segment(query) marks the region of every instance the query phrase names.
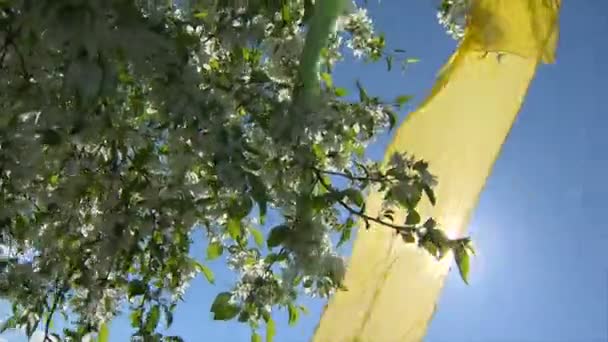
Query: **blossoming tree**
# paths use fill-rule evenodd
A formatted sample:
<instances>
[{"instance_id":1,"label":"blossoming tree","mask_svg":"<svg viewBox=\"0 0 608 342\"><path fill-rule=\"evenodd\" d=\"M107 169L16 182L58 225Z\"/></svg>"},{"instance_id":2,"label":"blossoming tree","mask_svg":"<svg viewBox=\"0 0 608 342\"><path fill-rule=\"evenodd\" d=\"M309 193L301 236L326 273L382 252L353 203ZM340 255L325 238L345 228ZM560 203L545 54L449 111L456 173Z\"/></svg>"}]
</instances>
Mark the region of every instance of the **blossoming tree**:
<instances>
[{"instance_id":1,"label":"blossoming tree","mask_svg":"<svg viewBox=\"0 0 608 342\"><path fill-rule=\"evenodd\" d=\"M389 101L369 95L359 83L359 101L346 101L346 90L332 85L331 69L348 52L369 61L387 60L389 68L403 53L386 49L382 35L376 35L364 8L345 7L338 14L336 28L318 36L305 34L315 20L315 4L308 0L276 1L250 1L242 6L217 0L168 1L0 0L0 296L11 301L13 315L3 322L3 329L21 327L30 335L39 328L49 338L79 340L85 336L107 339L106 323L120 313L129 312L135 339L150 341L179 341L178 336L161 336L156 328L163 319L168 325L189 281L200 272L211 284L215 278L207 264L225 255L228 267L238 274L238 282L217 296L211 308L216 320L236 320L251 325L254 341L260 338L258 331L264 325L272 337L272 308L287 308L292 323L302 308L296 302L301 294L327 297L340 288L346 266L330 236L339 235L338 246L348 241L356 222L381 224L440 258L449 248L467 249L468 239L452 241L443 236L432 218L421 218L415 209L423 196L433 201L435 180L424 161L397 154L385 166L364 158L365 147L376 135L395 125L397 109L409 99L405 96ZM379 218L365 214L364 193L371 187L386 189L386 209ZM314 101L300 101L305 77L298 70L312 59L319 97ZM195 260L188 252L195 231L203 231L207 244L207 260ZM317 38L323 44L318 52L306 57L304 46ZM60 313L67 319L64 331L52 331L51 322ZM393 221L394 210L407 210L406 222Z\"/></svg>"}]
</instances>

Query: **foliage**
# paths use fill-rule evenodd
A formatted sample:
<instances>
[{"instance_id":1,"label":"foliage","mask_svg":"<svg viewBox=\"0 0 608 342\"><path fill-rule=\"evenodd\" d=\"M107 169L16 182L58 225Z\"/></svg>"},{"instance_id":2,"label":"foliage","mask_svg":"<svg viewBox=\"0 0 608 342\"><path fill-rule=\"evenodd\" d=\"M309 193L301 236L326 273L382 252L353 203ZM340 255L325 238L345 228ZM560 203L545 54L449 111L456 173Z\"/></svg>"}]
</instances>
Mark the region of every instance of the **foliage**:
<instances>
[{"instance_id":1,"label":"foliage","mask_svg":"<svg viewBox=\"0 0 608 342\"><path fill-rule=\"evenodd\" d=\"M340 234L339 245L349 240L356 221L381 223L440 258L451 247L464 266L468 239L449 241L430 219L423 221L415 208L424 195L434 202L434 181L425 162L397 154L386 166L364 159L363 151L372 138L395 124L396 110L409 99L404 96L388 103L369 95L360 84L359 101L345 101L346 90L333 86L331 70L347 50L370 61L399 56L385 51L383 37L376 35L364 9L356 8L338 18L337 33L332 33L321 54L321 99L312 106L297 106L293 98L300 86L297 70L312 6L310 0L251 2L244 8L213 0L198 0L174 6L168 1L122 0L1 0L0 9L0 243L4 252L0 265L0 295L13 303L13 314L1 328L23 327L30 336L38 328L50 336L75 341L92 334L107 340L107 322L120 313L129 312L135 341L179 341L180 337L160 335L161 321L170 327L174 311L191 279L201 272L211 284L215 277L206 263L223 260L239 277L235 285L217 296L211 308L215 320L237 319L252 326L254 342L262 339L257 330L265 324L267 340L274 335L273 309L286 308L292 325L304 309L296 303L301 294L326 297L341 287L345 266L330 236ZM364 195L372 186L386 190L387 207L381 218L365 212ZM189 253L193 234L201 230L208 241L207 261L194 260ZM70 323L61 333L51 331L54 314L61 313ZM395 221L395 211L407 211L406 222ZM468 267L462 267L465 279Z\"/></svg>"}]
</instances>

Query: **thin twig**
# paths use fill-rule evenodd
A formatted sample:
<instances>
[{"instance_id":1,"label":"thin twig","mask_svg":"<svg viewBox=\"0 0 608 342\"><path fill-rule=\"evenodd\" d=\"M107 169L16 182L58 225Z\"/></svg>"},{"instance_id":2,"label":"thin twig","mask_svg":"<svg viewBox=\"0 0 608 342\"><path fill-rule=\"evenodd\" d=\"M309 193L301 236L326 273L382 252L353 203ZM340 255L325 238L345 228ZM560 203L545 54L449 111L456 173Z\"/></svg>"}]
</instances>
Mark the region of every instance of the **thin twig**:
<instances>
[{"instance_id":1,"label":"thin twig","mask_svg":"<svg viewBox=\"0 0 608 342\"><path fill-rule=\"evenodd\" d=\"M340 172L323 170L315 168L314 169L316 172L325 174L338 176L349 179L349 180L358 181L367 181L378 182L391 181L394 179L392 179L387 176L384 176L387 178L365 177L359 177Z\"/></svg>"},{"instance_id":2,"label":"thin twig","mask_svg":"<svg viewBox=\"0 0 608 342\"><path fill-rule=\"evenodd\" d=\"M56 289L51 308L45 323L45 329L44 342L53 342L49 336L50 326L54 314L56 310L59 303L60 297L64 296L63 295L63 289Z\"/></svg>"},{"instance_id":3,"label":"thin twig","mask_svg":"<svg viewBox=\"0 0 608 342\"><path fill-rule=\"evenodd\" d=\"M385 221L379 218L370 216L366 214L359 210L356 210L349 206L347 203L340 199L341 200L336 201L345 209L352 214L360 217L367 221L371 221L396 230L398 232L412 232L416 230L414 228L395 224ZM319 181L323 186L327 190L331 192L337 192L332 187L323 180L321 173L317 171L316 174Z\"/></svg>"}]
</instances>

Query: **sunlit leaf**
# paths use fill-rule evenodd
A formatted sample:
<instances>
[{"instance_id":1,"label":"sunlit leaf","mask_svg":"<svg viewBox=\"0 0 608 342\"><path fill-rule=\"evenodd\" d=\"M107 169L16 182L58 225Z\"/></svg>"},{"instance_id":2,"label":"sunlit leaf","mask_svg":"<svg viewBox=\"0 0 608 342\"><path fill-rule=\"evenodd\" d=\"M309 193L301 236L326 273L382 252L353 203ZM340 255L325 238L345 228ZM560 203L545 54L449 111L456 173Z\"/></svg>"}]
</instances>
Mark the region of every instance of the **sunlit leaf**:
<instances>
[{"instance_id":1,"label":"sunlit leaf","mask_svg":"<svg viewBox=\"0 0 608 342\"><path fill-rule=\"evenodd\" d=\"M203 274L209 283L214 284L215 282L215 278L213 273L211 269L207 266L198 262L195 262L195 267L199 272L203 273Z\"/></svg>"},{"instance_id":2,"label":"sunlit leaf","mask_svg":"<svg viewBox=\"0 0 608 342\"><path fill-rule=\"evenodd\" d=\"M250 231L251 235L252 235L255 242L259 247L263 247L264 243L264 238L263 234L260 230L253 228L251 228Z\"/></svg>"},{"instance_id":3,"label":"sunlit leaf","mask_svg":"<svg viewBox=\"0 0 608 342\"><path fill-rule=\"evenodd\" d=\"M218 258L222 255L223 251L223 246L221 242L213 242L208 245L206 255L207 253L207 259L210 260L214 260Z\"/></svg>"},{"instance_id":4,"label":"sunlit leaf","mask_svg":"<svg viewBox=\"0 0 608 342\"><path fill-rule=\"evenodd\" d=\"M240 308L236 305L231 302L232 295L228 292L222 292L217 295L211 307L210 311L214 314L213 317L214 320L229 320L237 316L240 312Z\"/></svg>"},{"instance_id":5,"label":"sunlit leaf","mask_svg":"<svg viewBox=\"0 0 608 342\"><path fill-rule=\"evenodd\" d=\"M289 315L288 324L292 326L296 324L298 320L298 317L299 313L297 308L294 304L290 303L288 305L288 317Z\"/></svg>"}]
</instances>

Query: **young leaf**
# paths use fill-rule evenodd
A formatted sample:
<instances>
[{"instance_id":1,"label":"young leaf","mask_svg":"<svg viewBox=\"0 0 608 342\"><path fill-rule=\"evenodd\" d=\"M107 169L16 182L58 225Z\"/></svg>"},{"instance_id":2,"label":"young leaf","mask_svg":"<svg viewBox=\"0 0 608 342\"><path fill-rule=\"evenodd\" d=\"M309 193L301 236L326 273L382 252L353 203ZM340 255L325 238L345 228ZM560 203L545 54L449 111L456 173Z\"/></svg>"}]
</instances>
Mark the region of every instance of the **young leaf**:
<instances>
[{"instance_id":1,"label":"young leaf","mask_svg":"<svg viewBox=\"0 0 608 342\"><path fill-rule=\"evenodd\" d=\"M207 17L208 15L209 14L205 11L200 11L196 13L195 12L194 17L197 19L203 19Z\"/></svg>"},{"instance_id":2,"label":"young leaf","mask_svg":"<svg viewBox=\"0 0 608 342\"><path fill-rule=\"evenodd\" d=\"M391 71L392 69L393 56L392 55L388 55L388 57L387 55L385 59L386 61L387 67L387 71Z\"/></svg>"},{"instance_id":3,"label":"young leaf","mask_svg":"<svg viewBox=\"0 0 608 342\"><path fill-rule=\"evenodd\" d=\"M266 321L266 342L273 342L274 338L276 334L276 328L275 323L271 316L269 315L268 315L264 317Z\"/></svg>"},{"instance_id":4,"label":"young leaf","mask_svg":"<svg viewBox=\"0 0 608 342\"><path fill-rule=\"evenodd\" d=\"M128 296L131 298L136 296L145 294L148 288L148 287L143 281L139 280L133 280L129 282L128 292Z\"/></svg>"},{"instance_id":5,"label":"young leaf","mask_svg":"<svg viewBox=\"0 0 608 342\"><path fill-rule=\"evenodd\" d=\"M414 243L416 240L413 234L409 233L402 233L401 235L403 239L406 243Z\"/></svg>"},{"instance_id":6,"label":"young leaf","mask_svg":"<svg viewBox=\"0 0 608 342\"><path fill-rule=\"evenodd\" d=\"M309 314L309 310L304 306L303 305L299 305L298 307L302 313L305 313L303 314L307 315Z\"/></svg>"},{"instance_id":7,"label":"young leaf","mask_svg":"<svg viewBox=\"0 0 608 342\"><path fill-rule=\"evenodd\" d=\"M173 322L173 312L171 306L163 306L166 323L166 327L169 328L170 328Z\"/></svg>"},{"instance_id":8,"label":"young leaf","mask_svg":"<svg viewBox=\"0 0 608 342\"><path fill-rule=\"evenodd\" d=\"M350 240L352 231L352 227L350 226L345 226L342 230L339 242L337 243L337 247L339 247Z\"/></svg>"},{"instance_id":9,"label":"young leaf","mask_svg":"<svg viewBox=\"0 0 608 342\"><path fill-rule=\"evenodd\" d=\"M214 284L215 280L214 275L211 269L208 267L198 262L195 262L195 268L203 274L209 283Z\"/></svg>"},{"instance_id":10,"label":"young leaf","mask_svg":"<svg viewBox=\"0 0 608 342\"><path fill-rule=\"evenodd\" d=\"M395 126L397 122L398 118L397 113L388 107L387 106L384 110L384 112L387 116L389 121L389 128L392 130Z\"/></svg>"},{"instance_id":11,"label":"young leaf","mask_svg":"<svg viewBox=\"0 0 608 342\"><path fill-rule=\"evenodd\" d=\"M425 193L432 205L435 205L436 203L436 198L433 190L427 185L426 184L423 188L423 189Z\"/></svg>"},{"instance_id":12,"label":"young leaf","mask_svg":"<svg viewBox=\"0 0 608 342\"><path fill-rule=\"evenodd\" d=\"M349 198L349 200L359 207L363 206L364 202L364 198L362 194L359 190L352 188L343 191L344 195Z\"/></svg>"},{"instance_id":13,"label":"young leaf","mask_svg":"<svg viewBox=\"0 0 608 342\"><path fill-rule=\"evenodd\" d=\"M249 196L242 196L239 200L235 200L232 204L230 208L228 213L231 218L240 220L246 217L251 211L253 207L253 202Z\"/></svg>"},{"instance_id":14,"label":"young leaf","mask_svg":"<svg viewBox=\"0 0 608 342\"><path fill-rule=\"evenodd\" d=\"M207 250L207 260L214 260L221 256L223 252L223 245L219 242L213 242L208 245Z\"/></svg>"},{"instance_id":15,"label":"young leaf","mask_svg":"<svg viewBox=\"0 0 608 342\"><path fill-rule=\"evenodd\" d=\"M369 101L369 97L366 91L360 81L358 81L357 80L356 85L359 91L359 95L360 101L365 103Z\"/></svg>"},{"instance_id":16,"label":"young leaf","mask_svg":"<svg viewBox=\"0 0 608 342\"><path fill-rule=\"evenodd\" d=\"M455 258L459 271L461 277L464 282L468 285L469 269L470 265L469 256L467 252L464 247L458 246L454 251Z\"/></svg>"},{"instance_id":17,"label":"young leaf","mask_svg":"<svg viewBox=\"0 0 608 342\"><path fill-rule=\"evenodd\" d=\"M395 100L395 104L396 104L400 107L404 105L406 103L410 101L413 97L414 96L408 95L399 95Z\"/></svg>"},{"instance_id":18,"label":"young leaf","mask_svg":"<svg viewBox=\"0 0 608 342\"><path fill-rule=\"evenodd\" d=\"M427 219L423 225L426 229L434 229L437 225L436 221L434 219L430 218L428 219Z\"/></svg>"},{"instance_id":19,"label":"young leaf","mask_svg":"<svg viewBox=\"0 0 608 342\"><path fill-rule=\"evenodd\" d=\"M405 223L407 225L415 225L421 222L421 218L418 212L414 210L410 210L408 214Z\"/></svg>"},{"instance_id":20,"label":"young leaf","mask_svg":"<svg viewBox=\"0 0 608 342\"><path fill-rule=\"evenodd\" d=\"M109 342L109 330L107 324L108 323L102 323L99 329L97 341L100 342Z\"/></svg>"},{"instance_id":21,"label":"young leaf","mask_svg":"<svg viewBox=\"0 0 608 342\"><path fill-rule=\"evenodd\" d=\"M343 97L347 95L348 93L348 91L344 88L337 87L339 88L335 88L334 91L335 95L339 97Z\"/></svg>"},{"instance_id":22,"label":"young leaf","mask_svg":"<svg viewBox=\"0 0 608 342\"><path fill-rule=\"evenodd\" d=\"M231 218L228 221L227 226L227 230L231 238L235 240L237 240L241 235L241 219Z\"/></svg>"},{"instance_id":23,"label":"young leaf","mask_svg":"<svg viewBox=\"0 0 608 342\"><path fill-rule=\"evenodd\" d=\"M145 328L146 331L151 334L155 331L159 321L160 317L160 308L158 305L154 305L149 311L146 319Z\"/></svg>"},{"instance_id":24,"label":"young leaf","mask_svg":"<svg viewBox=\"0 0 608 342\"><path fill-rule=\"evenodd\" d=\"M251 195L253 199L257 203L259 211L260 221L261 224L264 224L267 212L267 207L268 197L266 188L264 184L261 179L257 176L253 174L249 173L247 176L249 183L251 187Z\"/></svg>"},{"instance_id":25,"label":"young leaf","mask_svg":"<svg viewBox=\"0 0 608 342\"><path fill-rule=\"evenodd\" d=\"M269 248L272 248L280 245L287 237L289 233L289 227L285 225L280 225L273 228L272 228L270 232L267 240L267 244Z\"/></svg>"},{"instance_id":26,"label":"young leaf","mask_svg":"<svg viewBox=\"0 0 608 342\"><path fill-rule=\"evenodd\" d=\"M230 302L232 295L228 292L222 292L217 295L211 307L210 311L214 314L213 317L214 320L229 320L237 316L241 309L236 305Z\"/></svg>"},{"instance_id":27,"label":"young leaf","mask_svg":"<svg viewBox=\"0 0 608 342\"><path fill-rule=\"evenodd\" d=\"M252 332L251 341L252 342L262 342L262 339L260 335L256 332Z\"/></svg>"},{"instance_id":28,"label":"young leaf","mask_svg":"<svg viewBox=\"0 0 608 342\"><path fill-rule=\"evenodd\" d=\"M251 235L252 235L255 242L259 247L263 247L264 243L264 238L263 233L259 230L255 228L251 228L250 231Z\"/></svg>"},{"instance_id":29,"label":"young leaf","mask_svg":"<svg viewBox=\"0 0 608 342\"><path fill-rule=\"evenodd\" d=\"M321 77L322 79L325 83L328 88L333 88L333 82L331 74L327 73L321 73Z\"/></svg>"},{"instance_id":30,"label":"young leaf","mask_svg":"<svg viewBox=\"0 0 608 342\"><path fill-rule=\"evenodd\" d=\"M290 303L288 305L288 313L289 317L288 321L290 326L292 326L296 324L298 320L298 316L299 314L298 310L294 304Z\"/></svg>"},{"instance_id":31,"label":"young leaf","mask_svg":"<svg viewBox=\"0 0 608 342\"><path fill-rule=\"evenodd\" d=\"M139 309L133 310L130 315L130 319L131 325L133 328L138 328L142 317L142 310L140 307Z\"/></svg>"},{"instance_id":32,"label":"young leaf","mask_svg":"<svg viewBox=\"0 0 608 342\"><path fill-rule=\"evenodd\" d=\"M288 24L289 23L291 22L291 15L289 6L287 2L285 2L281 8L281 17L284 22Z\"/></svg>"}]
</instances>

